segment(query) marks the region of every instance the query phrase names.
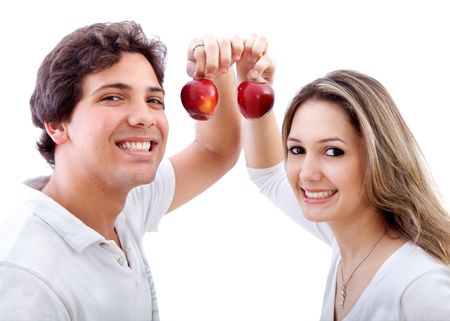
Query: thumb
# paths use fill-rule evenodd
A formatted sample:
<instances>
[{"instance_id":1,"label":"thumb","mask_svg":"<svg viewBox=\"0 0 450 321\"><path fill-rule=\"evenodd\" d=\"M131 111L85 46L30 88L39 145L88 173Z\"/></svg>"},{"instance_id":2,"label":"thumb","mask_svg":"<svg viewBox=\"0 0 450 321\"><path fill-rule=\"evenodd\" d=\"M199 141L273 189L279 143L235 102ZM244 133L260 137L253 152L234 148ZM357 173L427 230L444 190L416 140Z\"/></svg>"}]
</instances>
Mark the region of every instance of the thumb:
<instances>
[{"instance_id":1,"label":"thumb","mask_svg":"<svg viewBox=\"0 0 450 321\"><path fill-rule=\"evenodd\" d=\"M247 74L247 79L252 82L266 82L266 81L258 71L254 69L251 69Z\"/></svg>"},{"instance_id":2,"label":"thumb","mask_svg":"<svg viewBox=\"0 0 450 321\"><path fill-rule=\"evenodd\" d=\"M188 76L193 78L193 76L196 70L196 63L190 60L188 60L186 68L186 73L187 71Z\"/></svg>"}]
</instances>

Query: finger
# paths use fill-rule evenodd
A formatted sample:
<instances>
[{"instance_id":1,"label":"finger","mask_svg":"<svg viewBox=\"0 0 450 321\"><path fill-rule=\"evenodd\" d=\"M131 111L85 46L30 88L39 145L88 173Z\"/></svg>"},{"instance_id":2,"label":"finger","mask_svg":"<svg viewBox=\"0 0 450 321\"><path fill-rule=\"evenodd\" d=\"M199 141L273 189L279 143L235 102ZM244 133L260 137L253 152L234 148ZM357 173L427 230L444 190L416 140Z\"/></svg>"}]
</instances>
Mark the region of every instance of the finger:
<instances>
[{"instance_id":1,"label":"finger","mask_svg":"<svg viewBox=\"0 0 450 321\"><path fill-rule=\"evenodd\" d=\"M219 45L215 37L210 35L206 35L203 39L205 55L205 67L204 74L206 78L212 78L217 71L219 67Z\"/></svg>"},{"instance_id":2,"label":"finger","mask_svg":"<svg viewBox=\"0 0 450 321\"><path fill-rule=\"evenodd\" d=\"M220 39L219 41L218 39L219 53L219 71L224 73L228 71L228 70L231 65L232 59L231 44L229 40L225 39Z\"/></svg>"},{"instance_id":3,"label":"finger","mask_svg":"<svg viewBox=\"0 0 450 321\"><path fill-rule=\"evenodd\" d=\"M232 60L234 62L240 60L244 50L244 42L239 36L235 36L230 40L231 44Z\"/></svg>"},{"instance_id":4,"label":"finger","mask_svg":"<svg viewBox=\"0 0 450 321\"><path fill-rule=\"evenodd\" d=\"M194 60L195 64L195 69L194 78L203 78L205 74L206 64L206 57L205 50L203 46L199 46L201 47L197 47L193 53Z\"/></svg>"},{"instance_id":5,"label":"finger","mask_svg":"<svg viewBox=\"0 0 450 321\"><path fill-rule=\"evenodd\" d=\"M188 60L187 62L186 71L189 77L195 78L196 67L196 63L192 61Z\"/></svg>"},{"instance_id":6,"label":"finger","mask_svg":"<svg viewBox=\"0 0 450 321\"><path fill-rule=\"evenodd\" d=\"M204 77L206 60L203 40L198 38L193 39L188 47L187 55L188 57L187 67L187 71L188 75L194 78L200 78Z\"/></svg>"},{"instance_id":7,"label":"finger","mask_svg":"<svg viewBox=\"0 0 450 321\"><path fill-rule=\"evenodd\" d=\"M259 35L255 37L252 48L252 56L257 58L261 58L262 56L266 54L268 47L268 42L266 38L263 36Z\"/></svg>"},{"instance_id":8,"label":"finger","mask_svg":"<svg viewBox=\"0 0 450 321\"><path fill-rule=\"evenodd\" d=\"M267 82L271 84L273 83L273 77L276 65L273 59L269 55L264 55L257 61L252 69L248 73L247 77L250 81L261 82Z\"/></svg>"},{"instance_id":9,"label":"finger","mask_svg":"<svg viewBox=\"0 0 450 321\"><path fill-rule=\"evenodd\" d=\"M249 38L245 40L244 48L244 52L243 53L248 55L252 55L252 51L253 45L257 37L257 35L256 34L252 34Z\"/></svg>"},{"instance_id":10,"label":"finger","mask_svg":"<svg viewBox=\"0 0 450 321\"><path fill-rule=\"evenodd\" d=\"M187 49L187 56L188 60L194 61L194 55L198 48L199 49L203 49L200 47L204 46L203 41L201 38L195 38L191 40Z\"/></svg>"}]
</instances>

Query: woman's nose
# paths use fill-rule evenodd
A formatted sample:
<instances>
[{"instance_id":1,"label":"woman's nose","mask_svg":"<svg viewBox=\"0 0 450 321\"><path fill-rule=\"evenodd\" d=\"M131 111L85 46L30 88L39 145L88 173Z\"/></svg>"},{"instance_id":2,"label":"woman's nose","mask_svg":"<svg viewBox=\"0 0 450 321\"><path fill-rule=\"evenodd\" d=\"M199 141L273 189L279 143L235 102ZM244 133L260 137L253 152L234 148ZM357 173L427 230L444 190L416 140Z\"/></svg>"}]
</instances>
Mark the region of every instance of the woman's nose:
<instances>
[{"instance_id":1,"label":"woman's nose","mask_svg":"<svg viewBox=\"0 0 450 321\"><path fill-rule=\"evenodd\" d=\"M317 181L321 179L320 161L316 158L307 154L306 154L301 166L300 173L299 171L300 180L304 182L311 181Z\"/></svg>"}]
</instances>

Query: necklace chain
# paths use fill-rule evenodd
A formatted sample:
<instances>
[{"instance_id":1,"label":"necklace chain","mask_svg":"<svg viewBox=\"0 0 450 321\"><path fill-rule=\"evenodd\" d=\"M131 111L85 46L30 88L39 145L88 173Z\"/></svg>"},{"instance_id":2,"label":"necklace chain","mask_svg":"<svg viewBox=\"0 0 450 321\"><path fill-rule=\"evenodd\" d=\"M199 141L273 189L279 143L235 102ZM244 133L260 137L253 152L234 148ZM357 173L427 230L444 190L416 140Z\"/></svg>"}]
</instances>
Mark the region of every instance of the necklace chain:
<instances>
[{"instance_id":1,"label":"necklace chain","mask_svg":"<svg viewBox=\"0 0 450 321\"><path fill-rule=\"evenodd\" d=\"M369 256L378 244L383 238L386 234L386 230L382 235L372 246L364 257L356 266L351 273L346 282L344 282L343 270L342 259L340 263L341 273L341 279L342 283L340 295L339 307L340 309L344 309L345 300L347 292L347 284L349 283L353 276L356 271Z\"/></svg>"}]
</instances>

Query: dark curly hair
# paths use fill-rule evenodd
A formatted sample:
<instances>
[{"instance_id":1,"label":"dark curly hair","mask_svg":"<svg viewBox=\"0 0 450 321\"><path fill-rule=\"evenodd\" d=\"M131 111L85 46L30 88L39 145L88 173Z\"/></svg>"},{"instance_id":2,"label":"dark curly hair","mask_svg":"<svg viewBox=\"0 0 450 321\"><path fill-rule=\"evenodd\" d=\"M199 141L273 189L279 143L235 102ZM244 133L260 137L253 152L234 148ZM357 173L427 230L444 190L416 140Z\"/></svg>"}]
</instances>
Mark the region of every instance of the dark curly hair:
<instances>
[{"instance_id":1,"label":"dark curly hair","mask_svg":"<svg viewBox=\"0 0 450 321\"><path fill-rule=\"evenodd\" d=\"M111 67L120 60L122 52L135 52L144 55L153 68L160 85L163 85L166 54L166 46L157 37L150 39L146 37L140 25L131 21L124 21L115 23L97 23L76 30L63 38L51 52L45 57L37 73L36 86L30 100L30 105L33 124L43 130L41 135L37 142L37 148L41 154L52 167L55 163L54 155L55 149L55 144L44 128L44 122L60 122L70 119L75 106L81 98L82 93L81 88L83 76Z\"/></svg>"}]
</instances>

